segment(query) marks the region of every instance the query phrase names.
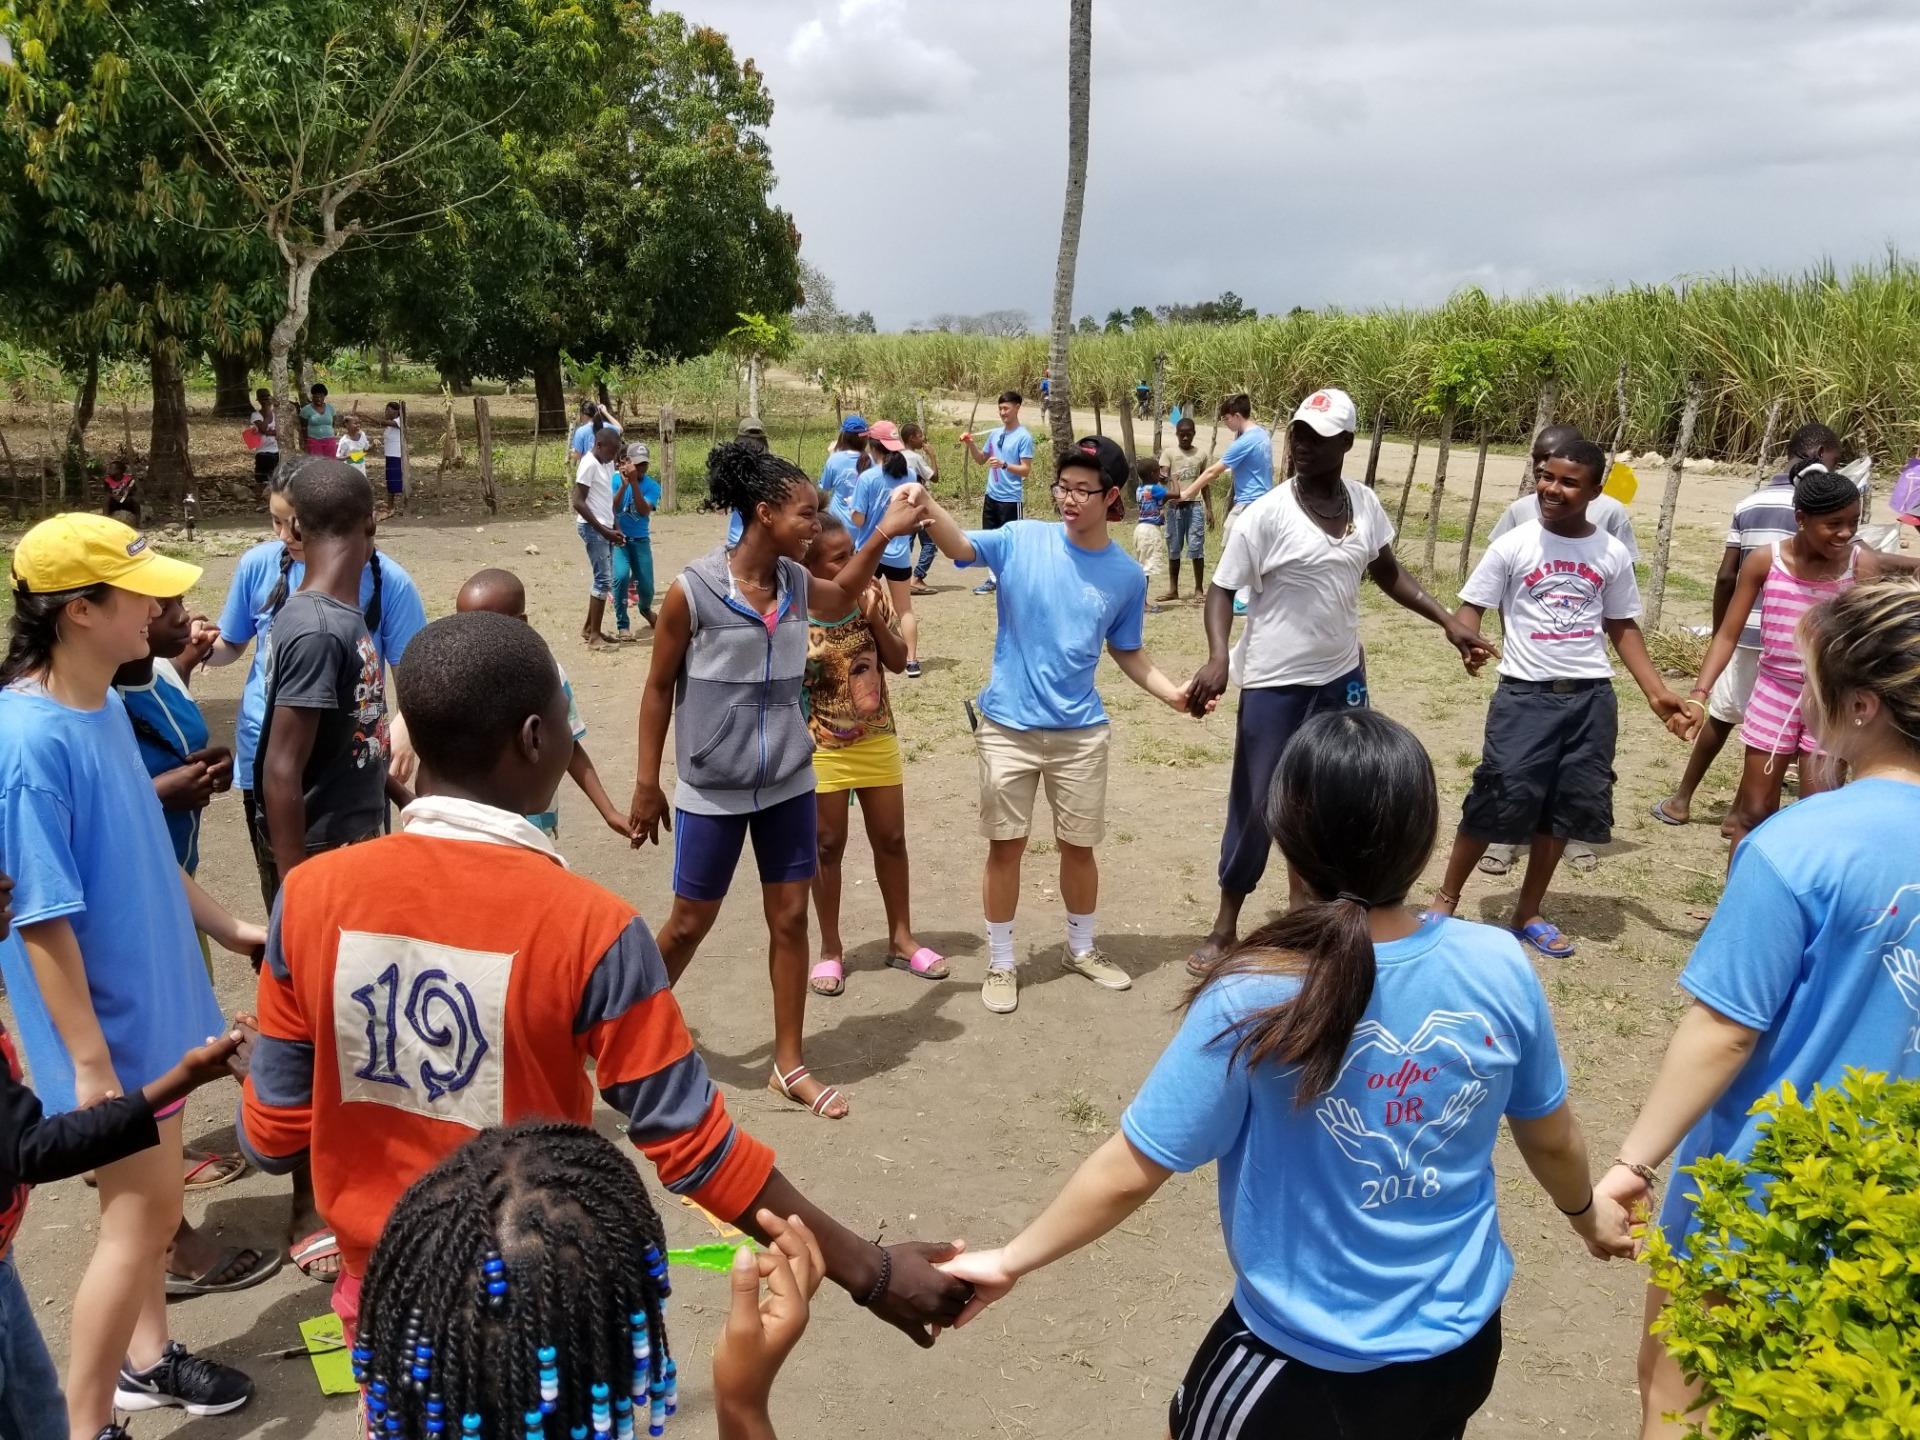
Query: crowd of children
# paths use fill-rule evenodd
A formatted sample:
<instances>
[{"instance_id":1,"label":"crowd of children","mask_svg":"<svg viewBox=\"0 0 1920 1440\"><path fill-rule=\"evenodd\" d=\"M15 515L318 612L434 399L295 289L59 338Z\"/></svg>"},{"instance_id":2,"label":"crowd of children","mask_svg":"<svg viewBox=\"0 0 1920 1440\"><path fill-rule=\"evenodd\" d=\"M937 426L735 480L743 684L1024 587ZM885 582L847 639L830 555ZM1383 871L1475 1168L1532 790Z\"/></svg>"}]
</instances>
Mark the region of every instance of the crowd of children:
<instances>
[{"instance_id":1,"label":"crowd of children","mask_svg":"<svg viewBox=\"0 0 1920 1440\"><path fill-rule=\"evenodd\" d=\"M1493 1387L1513 1258L1500 1236L1492 1157L1503 1117L1531 1173L1593 1255L1631 1255L1662 1164L1752 1148L1755 1099L1781 1083L1833 1084L1847 1065L1920 1076L1910 1013L1920 985L1897 913L1913 868L1883 837L1920 818L1920 595L1907 562L1856 545L1861 497L1821 426L1800 431L1764 527L1735 523L1713 645L1688 697L1667 688L1640 638L1632 544L1602 505L1608 456L1565 427L1540 436L1532 479L1447 612L1393 556L1393 527L1372 490L1343 476L1358 420L1344 391L1316 390L1291 416L1283 478L1243 396L1221 407L1235 443L1215 462L1183 418L1168 453L1136 463L1098 436L1053 458L1052 521L1023 513L1035 450L1013 391L975 455L991 472L980 529L963 528L928 488L937 471L919 431L849 416L818 484L750 429L709 455L709 507L729 513L729 536L654 595L649 452L591 403L574 435L573 507L594 580L582 640L598 648L609 596L624 636L630 591L653 636L630 805L608 798L562 667L530 624L518 577L482 569L432 624L405 570L377 550L375 493L319 387L301 417L307 452L262 472L277 535L240 558L217 626L191 617L198 572L109 516L64 514L34 527L14 550L11 637L0 675L0 960L32 1089L0 1032L0 1431L123 1440L122 1413L167 1406L216 1415L247 1404L253 1382L170 1338L164 1297L257 1284L281 1257L212 1247L181 1217L188 1179L240 1164L182 1153L180 1108L189 1090L237 1074L245 1159L293 1182L288 1255L333 1291L372 1433L404 1440L657 1434L678 1403L664 1231L633 1165L588 1128L596 1096L619 1113L662 1184L763 1242L737 1258L713 1375L720 1435L770 1437L769 1387L824 1279L923 1345L1121 1223L1174 1174L1215 1162L1234 1290L1168 1405L1171 1436L1460 1435ZM1187 1014L1117 1128L1033 1222L1000 1249L865 1241L802 1193L731 1116L686 1027L678 985L716 920L751 837L768 934L774 1092L830 1120L850 1115L850 1097L809 1073L802 1048L806 1001L847 991L840 869L857 797L886 914L886 965L934 982L953 971L913 930L903 756L885 676L916 674L915 537L986 578L997 621L991 674L974 710L988 1011L1018 1008L1015 919L1034 808L1043 788L1059 854L1063 969L1116 992L1133 983L1096 934L1112 721L1095 682L1102 655L1167 708L1199 718L1240 690L1215 924L1191 955ZM1746 751L1727 892L1679 981L1692 1001L1618 1159L1594 1174L1534 964L1575 953L1546 910L1566 843L1610 838L1618 720L1608 644L1676 736L1740 722ZM1498 661L1479 762L1433 899L1413 899L1442 831L1434 768L1414 732L1371 709L1357 598L1364 576L1453 645L1470 674ZM64 1399L9 1250L28 1184L93 1168L100 1236L77 1293ZM671 840L673 905L659 929L561 859L556 794L565 776L633 847ZM196 883L204 811L237 785L270 925L235 918ZM1179 596L1179 560L1191 559L1209 658L1180 685L1144 649L1144 616ZM1488 844L1527 845L1526 874L1505 927L1452 918ZM1669 1296L1651 1289L1640 1373L1646 1437L1696 1397L1654 1333ZM188 681L254 650L232 749L216 744ZM256 1010L228 1028L213 997L208 939L258 970ZM1242 937L1239 917L1277 845L1288 871L1287 908ZM1212 478L1234 477L1221 561L1201 590ZM1677 1185L1657 1220L1678 1246L1700 1223ZM1787 762L1800 764L1802 802L1773 819ZM1132 494L1134 556L1110 533ZM1657 818L1683 824L1694 772Z\"/></svg>"}]
</instances>

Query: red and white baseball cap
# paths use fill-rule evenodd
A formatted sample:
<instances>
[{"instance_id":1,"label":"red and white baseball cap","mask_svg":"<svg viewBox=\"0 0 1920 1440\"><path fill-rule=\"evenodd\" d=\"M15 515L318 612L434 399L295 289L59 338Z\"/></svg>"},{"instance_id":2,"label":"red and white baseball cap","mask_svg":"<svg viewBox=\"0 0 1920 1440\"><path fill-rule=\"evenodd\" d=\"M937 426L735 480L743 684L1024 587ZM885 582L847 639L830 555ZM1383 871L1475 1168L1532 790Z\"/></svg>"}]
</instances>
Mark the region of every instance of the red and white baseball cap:
<instances>
[{"instance_id":1,"label":"red and white baseball cap","mask_svg":"<svg viewBox=\"0 0 1920 1440\"><path fill-rule=\"evenodd\" d=\"M1328 438L1344 433L1351 434L1357 431L1357 412L1354 402L1345 391L1335 388L1325 388L1314 392L1303 400L1292 417L1294 422L1304 422L1320 435Z\"/></svg>"},{"instance_id":2,"label":"red and white baseball cap","mask_svg":"<svg viewBox=\"0 0 1920 1440\"><path fill-rule=\"evenodd\" d=\"M897 452L904 450L905 446L894 422L887 420L879 420L871 423L867 433L869 440L878 444L888 451Z\"/></svg>"}]
</instances>

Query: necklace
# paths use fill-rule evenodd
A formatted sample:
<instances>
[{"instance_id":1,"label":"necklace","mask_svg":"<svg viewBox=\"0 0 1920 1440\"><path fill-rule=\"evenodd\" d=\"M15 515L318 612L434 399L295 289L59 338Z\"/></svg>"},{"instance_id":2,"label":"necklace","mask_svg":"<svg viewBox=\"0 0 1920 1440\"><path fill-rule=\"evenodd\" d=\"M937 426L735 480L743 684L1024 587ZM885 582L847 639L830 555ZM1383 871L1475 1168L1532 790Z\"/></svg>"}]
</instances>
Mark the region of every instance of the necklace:
<instances>
[{"instance_id":1,"label":"necklace","mask_svg":"<svg viewBox=\"0 0 1920 1440\"><path fill-rule=\"evenodd\" d=\"M771 583L765 584L749 580L741 576L728 565L730 575L737 585L744 589L750 589L759 593L766 594L774 593L775 585Z\"/></svg>"},{"instance_id":2,"label":"necklace","mask_svg":"<svg viewBox=\"0 0 1920 1440\"><path fill-rule=\"evenodd\" d=\"M1354 528L1351 499L1343 483L1339 497L1339 502L1332 512L1323 512L1310 505L1297 479L1293 489L1294 497L1304 512L1317 521L1329 544L1337 545L1353 534ZM1325 522L1338 522L1344 517L1346 523L1337 535L1325 529Z\"/></svg>"}]
</instances>

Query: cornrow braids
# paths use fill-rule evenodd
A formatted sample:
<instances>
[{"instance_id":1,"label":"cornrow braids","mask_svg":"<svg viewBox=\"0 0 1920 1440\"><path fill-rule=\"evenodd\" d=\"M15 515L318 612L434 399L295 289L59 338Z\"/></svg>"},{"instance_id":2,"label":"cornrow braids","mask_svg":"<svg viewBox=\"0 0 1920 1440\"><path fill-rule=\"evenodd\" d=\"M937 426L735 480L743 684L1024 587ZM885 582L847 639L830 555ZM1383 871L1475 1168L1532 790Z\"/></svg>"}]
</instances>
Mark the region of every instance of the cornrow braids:
<instances>
[{"instance_id":1,"label":"cornrow braids","mask_svg":"<svg viewBox=\"0 0 1920 1440\"><path fill-rule=\"evenodd\" d=\"M1819 731L1841 716L1847 694L1867 692L1877 696L1892 725L1916 750L1920 750L1920 584L1909 578L1893 578L1857 585L1809 609L1802 619L1798 638L1807 671L1806 696L1811 727Z\"/></svg>"},{"instance_id":2,"label":"cornrow braids","mask_svg":"<svg viewBox=\"0 0 1920 1440\"><path fill-rule=\"evenodd\" d=\"M565 1440L584 1433L598 1440L630 1440L643 1430L657 1436L677 1402L677 1379L663 1317L668 1285L664 1228L633 1165L612 1143L584 1126L536 1121L483 1132L415 1182L396 1205L369 1261L352 1363L366 1393L368 1432L375 1440L458 1440L464 1432L500 1440Z\"/></svg>"},{"instance_id":3,"label":"cornrow braids","mask_svg":"<svg viewBox=\"0 0 1920 1440\"><path fill-rule=\"evenodd\" d=\"M753 524L756 506L763 502L775 507L784 503L795 484L811 485L804 471L791 461L749 442L733 441L714 446L708 453L708 494L701 507L709 511L739 511L745 523Z\"/></svg>"}]
</instances>

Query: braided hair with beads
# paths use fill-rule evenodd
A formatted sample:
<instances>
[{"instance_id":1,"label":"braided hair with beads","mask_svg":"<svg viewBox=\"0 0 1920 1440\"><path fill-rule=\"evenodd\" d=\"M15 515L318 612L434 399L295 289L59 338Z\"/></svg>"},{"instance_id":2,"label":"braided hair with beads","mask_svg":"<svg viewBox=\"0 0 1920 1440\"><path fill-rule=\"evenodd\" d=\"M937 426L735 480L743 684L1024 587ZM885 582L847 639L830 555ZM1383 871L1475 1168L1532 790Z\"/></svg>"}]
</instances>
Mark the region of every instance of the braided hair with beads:
<instances>
[{"instance_id":1,"label":"braided hair with beads","mask_svg":"<svg viewBox=\"0 0 1920 1440\"><path fill-rule=\"evenodd\" d=\"M664 1322L667 1280L664 1229L634 1166L614 1144L586 1127L558 1122L535 1122L484 1131L410 1186L391 1214L368 1264L352 1361L365 1395L368 1434L376 1440L453 1440L462 1434L530 1440L632 1440L640 1427L658 1437L677 1402L676 1375Z\"/></svg>"}]
</instances>

